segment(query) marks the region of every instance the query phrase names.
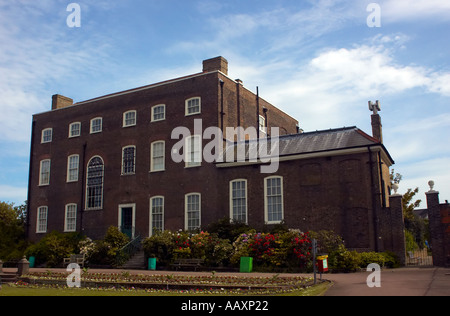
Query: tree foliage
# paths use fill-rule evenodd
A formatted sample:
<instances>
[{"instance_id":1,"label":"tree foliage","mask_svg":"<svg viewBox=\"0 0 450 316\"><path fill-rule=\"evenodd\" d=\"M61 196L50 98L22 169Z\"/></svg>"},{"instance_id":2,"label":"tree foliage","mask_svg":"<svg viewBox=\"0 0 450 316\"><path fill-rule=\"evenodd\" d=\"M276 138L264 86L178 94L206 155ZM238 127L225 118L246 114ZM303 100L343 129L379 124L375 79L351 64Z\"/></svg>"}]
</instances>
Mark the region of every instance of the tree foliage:
<instances>
[{"instance_id":1,"label":"tree foliage","mask_svg":"<svg viewBox=\"0 0 450 316\"><path fill-rule=\"evenodd\" d=\"M414 190L409 188L402 198L402 203L404 218L405 228L407 231L407 248L411 249L414 248L419 248L423 249L425 246L425 241L429 239L429 234L428 221L420 217L413 211L421 205L422 200L414 198L419 193L419 189L417 186ZM400 173L395 173L395 170L392 170L390 176L392 185L394 183L399 184L403 177ZM416 243L416 245L411 245L412 243Z\"/></svg>"},{"instance_id":2,"label":"tree foliage","mask_svg":"<svg viewBox=\"0 0 450 316\"><path fill-rule=\"evenodd\" d=\"M14 204L5 202L0 202L0 259L7 261L20 259L23 255L23 252L27 245L25 239L25 216L24 210L26 209L26 205L15 207Z\"/></svg>"}]
</instances>

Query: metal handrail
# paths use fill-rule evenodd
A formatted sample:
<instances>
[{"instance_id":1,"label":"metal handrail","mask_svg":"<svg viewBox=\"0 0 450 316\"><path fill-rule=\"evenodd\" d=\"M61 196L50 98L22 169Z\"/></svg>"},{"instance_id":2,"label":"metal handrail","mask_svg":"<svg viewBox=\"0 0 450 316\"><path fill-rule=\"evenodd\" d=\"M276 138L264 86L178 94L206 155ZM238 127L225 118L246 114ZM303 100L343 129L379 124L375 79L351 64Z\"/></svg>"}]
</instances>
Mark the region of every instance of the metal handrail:
<instances>
[{"instance_id":1,"label":"metal handrail","mask_svg":"<svg viewBox=\"0 0 450 316\"><path fill-rule=\"evenodd\" d=\"M130 258L142 249L142 236L136 231L134 231L135 235L135 237L123 247L119 250L117 254L116 261L119 266L124 264L123 260L127 260Z\"/></svg>"}]
</instances>

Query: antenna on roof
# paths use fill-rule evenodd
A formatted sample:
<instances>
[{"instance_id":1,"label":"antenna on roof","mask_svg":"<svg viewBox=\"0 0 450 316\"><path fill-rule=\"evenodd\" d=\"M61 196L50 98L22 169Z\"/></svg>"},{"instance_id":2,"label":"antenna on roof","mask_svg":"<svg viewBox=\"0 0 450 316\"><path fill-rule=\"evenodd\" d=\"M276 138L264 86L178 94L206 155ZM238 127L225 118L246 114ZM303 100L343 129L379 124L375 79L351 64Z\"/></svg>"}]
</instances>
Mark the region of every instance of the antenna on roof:
<instances>
[{"instance_id":1,"label":"antenna on roof","mask_svg":"<svg viewBox=\"0 0 450 316\"><path fill-rule=\"evenodd\" d=\"M369 103L369 110L374 112L372 113L375 115L377 115L380 110L381 112L381 109L380 104L378 99L374 104L372 101L367 102Z\"/></svg>"}]
</instances>

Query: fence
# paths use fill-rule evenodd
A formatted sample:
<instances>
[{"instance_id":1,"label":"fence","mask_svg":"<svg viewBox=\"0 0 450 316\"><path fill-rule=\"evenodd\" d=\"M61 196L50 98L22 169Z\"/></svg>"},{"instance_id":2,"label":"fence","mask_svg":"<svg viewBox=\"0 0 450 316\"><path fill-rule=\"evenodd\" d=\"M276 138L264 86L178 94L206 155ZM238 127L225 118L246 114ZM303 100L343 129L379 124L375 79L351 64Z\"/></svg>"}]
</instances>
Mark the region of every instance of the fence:
<instances>
[{"instance_id":1,"label":"fence","mask_svg":"<svg viewBox=\"0 0 450 316\"><path fill-rule=\"evenodd\" d=\"M421 250L412 251L408 251L406 257L406 266L433 266L433 259L431 251L427 248L425 248Z\"/></svg>"}]
</instances>

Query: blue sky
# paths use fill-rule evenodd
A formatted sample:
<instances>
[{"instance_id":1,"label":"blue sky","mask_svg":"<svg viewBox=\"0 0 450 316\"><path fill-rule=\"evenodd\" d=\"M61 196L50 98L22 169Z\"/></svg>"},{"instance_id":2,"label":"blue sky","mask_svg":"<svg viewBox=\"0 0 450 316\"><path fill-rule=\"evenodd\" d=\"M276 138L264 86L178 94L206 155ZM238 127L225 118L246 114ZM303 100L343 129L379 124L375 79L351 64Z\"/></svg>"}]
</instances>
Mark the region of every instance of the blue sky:
<instances>
[{"instance_id":1,"label":"blue sky","mask_svg":"<svg viewBox=\"0 0 450 316\"><path fill-rule=\"evenodd\" d=\"M201 71L201 60L222 55L229 61L229 77L242 79L246 87L255 92L258 85L261 96L297 119L304 130L309 131L355 125L370 134L371 130L367 101L380 100L385 144L396 162L394 169L403 175L399 194L410 188L420 187L420 198L424 199L428 180L434 180L442 202L450 197L450 43L448 35L450 30L450 0L352 0L348 1L250 0L168 0L72 1L50 0L0 0L0 134L0 200L21 204L27 197L31 115L51 109L51 95L58 93L73 98L76 102ZM65 22L70 13L65 10L70 3L80 4L81 28L70 28ZM368 4L375 2L381 9L381 27L367 26Z\"/></svg>"}]
</instances>

